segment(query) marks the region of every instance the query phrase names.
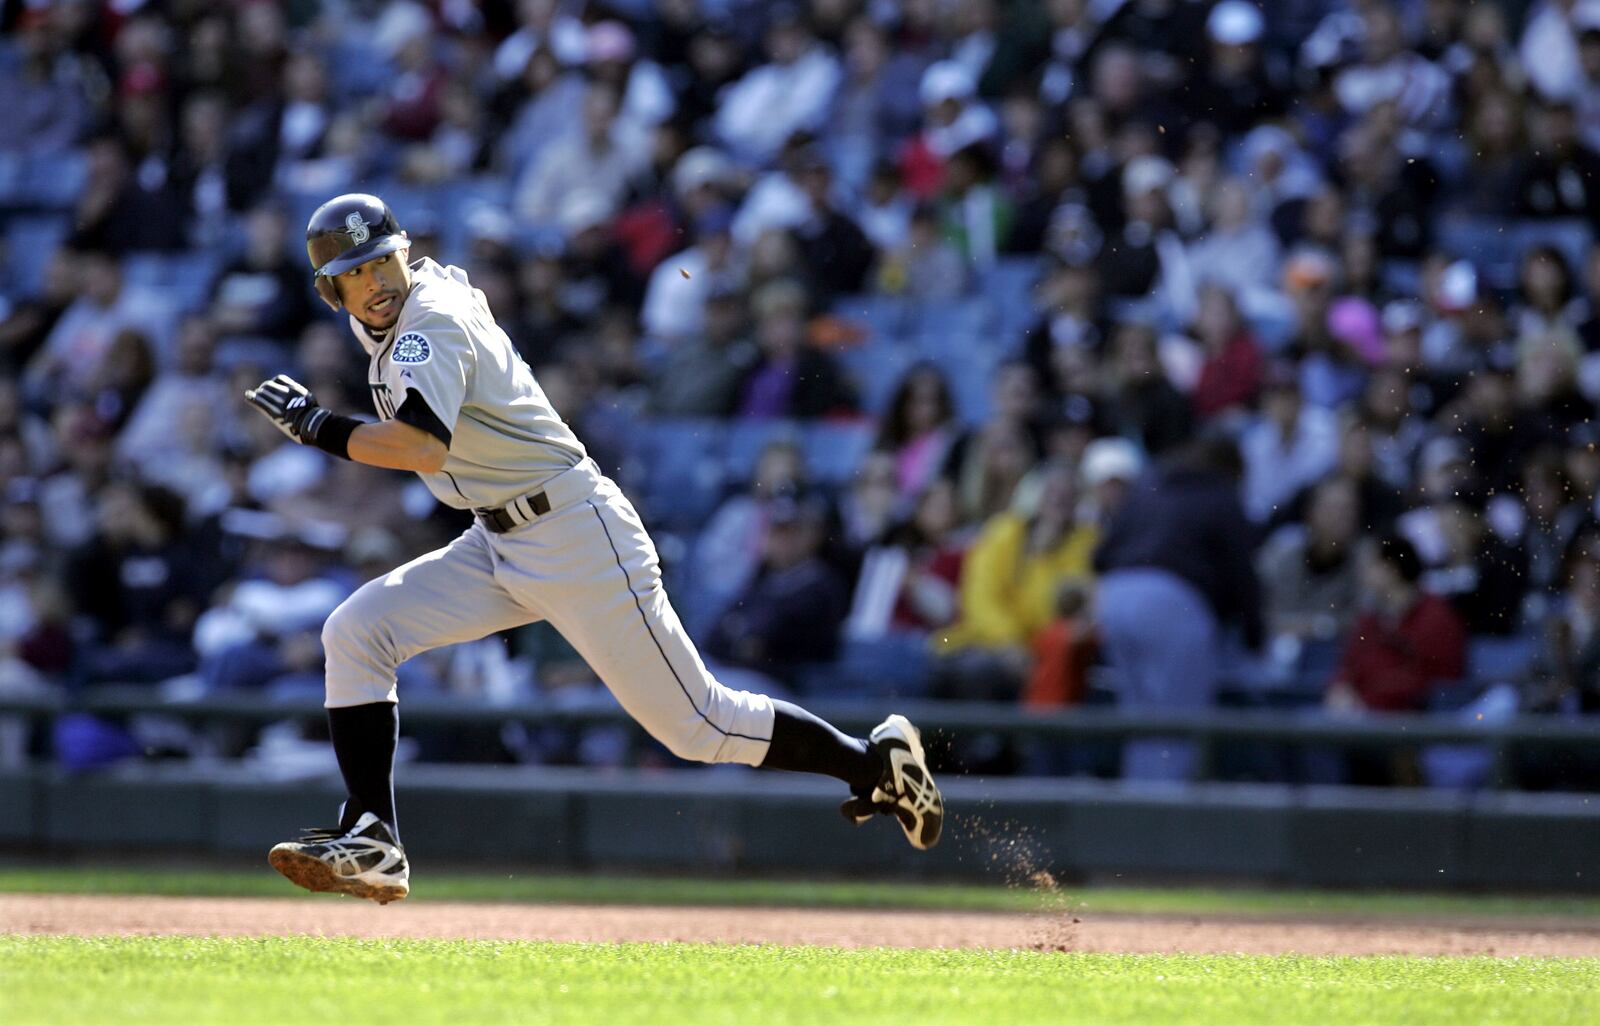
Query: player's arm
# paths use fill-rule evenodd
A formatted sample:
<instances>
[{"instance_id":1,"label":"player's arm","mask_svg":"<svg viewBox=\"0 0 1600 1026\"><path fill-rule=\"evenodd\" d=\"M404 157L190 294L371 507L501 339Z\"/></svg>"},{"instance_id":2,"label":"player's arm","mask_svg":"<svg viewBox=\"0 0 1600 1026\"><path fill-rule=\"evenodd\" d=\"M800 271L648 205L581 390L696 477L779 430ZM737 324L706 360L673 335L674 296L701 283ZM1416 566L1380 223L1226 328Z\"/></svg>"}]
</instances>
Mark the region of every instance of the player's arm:
<instances>
[{"instance_id":1,"label":"player's arm","mask_svg":"<svg viewBox=\"0 0 1600 1026\"><path fill-rule=\"evenodd\" d=\"M365 423L335 414L319 405L311 391L285 375L279 375L246 392L244 397L292 440L321 448L336 456L379 467L434 473L441 469L448 454L447 433L443 439L424 421L422 426L399 419L381 423Z\"/></svg>"},{"instance_id":2,"label":"player's arm","mask_svg":"<svg viewBox=\"0 0 1600 1026\"><path fill-rule=\"evenodd\" d=\"M362 423L351 433L347 445L349 459L373 466L427 473L437 473L443 466L448 454L447 446L439 439L419 428L397 420L375 423Z\"/></svg>"}]
</instances>

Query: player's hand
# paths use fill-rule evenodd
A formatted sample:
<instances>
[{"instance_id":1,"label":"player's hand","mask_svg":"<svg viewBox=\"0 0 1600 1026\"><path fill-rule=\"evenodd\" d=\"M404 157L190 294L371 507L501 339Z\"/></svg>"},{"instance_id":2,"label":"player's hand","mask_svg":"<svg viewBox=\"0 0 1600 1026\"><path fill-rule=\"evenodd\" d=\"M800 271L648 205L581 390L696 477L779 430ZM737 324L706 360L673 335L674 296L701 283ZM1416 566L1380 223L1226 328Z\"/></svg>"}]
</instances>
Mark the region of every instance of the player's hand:
<instances>
[{"instance_id":1,"label":"player's hand","mask_svg":"<svg viewBox=\"0 0 1600 1026\"><path fill-rule=\"evenodd\" d=\"M331 415L327 409L320 407L314 395L305 387L286 375L280 374L245 392L246 399L291 439L302 444L315 444L318 430Z\"/></svg>"}]
</instances>

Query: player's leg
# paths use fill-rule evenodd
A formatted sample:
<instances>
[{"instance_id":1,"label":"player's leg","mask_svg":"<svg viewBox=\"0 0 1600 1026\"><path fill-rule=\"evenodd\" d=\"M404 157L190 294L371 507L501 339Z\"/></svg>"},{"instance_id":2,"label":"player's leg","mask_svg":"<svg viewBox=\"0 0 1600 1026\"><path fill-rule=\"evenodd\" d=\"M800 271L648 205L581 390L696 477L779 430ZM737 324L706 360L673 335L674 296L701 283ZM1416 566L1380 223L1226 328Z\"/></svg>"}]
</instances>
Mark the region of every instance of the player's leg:
<instances>
[{"instance_id":1,"label":"player's leg","mask_svg":"<svg viewBox=\"0 0 1600 1026\"><path fill-rule=\"evenodd\" d=\"M602 481L591 498L557 511L527 529L494 539L506 554L498 573L508 589L540 612L580 652L629 714L679 757L700 762L726 762L829 775L844 781L856 797L846 804L846 814L858 821L880 811L898 815L912 843L925 848L936 842L943 810L915 729L901 717L891 717L867 739L853 738L794 704L723 686L707 669L664 593L656 550L632 506L610 481Z\"/></svg>"},{"instance_id":2,"label":"player's leg","mask_svg":"<svg viewBox=\"0 0 1600 1026\"><path fill-rule=\"evenodd\" d=\"M479 527L444 546L363 585L331 614L323 628L327 712L332 740L348 795L339 826L275 846L269 859L288 878L313 890L334 890L384 901L406 896L409 871L399 840L393 790L393 762L399 732L395 670L404 660L429 649L476 638L537 619L496 583L492 555Z\"/></svg>"}]
</instances>

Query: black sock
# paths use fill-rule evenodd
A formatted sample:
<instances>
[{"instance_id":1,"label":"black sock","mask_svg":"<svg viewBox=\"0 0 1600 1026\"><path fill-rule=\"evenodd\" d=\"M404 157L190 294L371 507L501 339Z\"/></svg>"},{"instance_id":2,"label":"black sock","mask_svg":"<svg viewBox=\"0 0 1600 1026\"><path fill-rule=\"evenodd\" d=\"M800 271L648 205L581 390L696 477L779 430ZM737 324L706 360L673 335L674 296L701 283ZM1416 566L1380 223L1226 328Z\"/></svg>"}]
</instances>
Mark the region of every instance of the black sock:
<instances>
[{"instance_id":1,"label":"black sock","mask_svg":"<svg viewBox=\"0 0 1600 1026\"><path fill-rule=\"evenodd\" d=\"M365 812L373 813L390 825L398 839L393 787L393 765L398 736L398 711L396 702L380 702L327 710L331 738L350 799L346 804L341 826L348 828Z\"/></svg>"},{"instance_id":2,"label":"black sock","mask_svg":"<svg viewBox=\"0 0 1600 1026\"><path fill-rule=\"evenodd\" d=\"M856 793L869 792L878 781L882 772L880 756L863 740L845 735L826 722L792 703L773 700L775 715L772 740L761 767L829 775L845 781Z\"/></svg>"}]
</instances>

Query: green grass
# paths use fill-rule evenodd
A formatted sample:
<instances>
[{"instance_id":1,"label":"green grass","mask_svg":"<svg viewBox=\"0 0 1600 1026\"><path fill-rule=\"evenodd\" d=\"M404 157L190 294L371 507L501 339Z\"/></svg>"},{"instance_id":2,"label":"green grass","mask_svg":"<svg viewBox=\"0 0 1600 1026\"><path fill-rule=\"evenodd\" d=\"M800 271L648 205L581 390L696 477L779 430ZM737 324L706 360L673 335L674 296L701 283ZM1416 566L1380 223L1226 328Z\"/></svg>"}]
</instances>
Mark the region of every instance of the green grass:
<instances>
[{"instance_id":1,"label":"green grass","mask_svg":"<svg viewBox=\"0 0 1600 1026\"><path fill-rule=\"evenodd\" d=\"M911 951L672 945L586 945L481 942L167 938L95 939L0 936L0 1020L11 1026L114 1023L209 1024L376 1022L400 1024L657 1024L797 1026L823 1023L940 1024L1130 1024L1170 1026L1261 1026L1365 1024L1553 1026L1600 1021L1600 996L1594 964L1571 960L1373 959L1072 955L1019 952Z\"/></svg>"},{"instance_id":2,"label":"green grass","mask_svg":"<svg viewBox=\"0 0 1600 1026\"><path fill-rule=\"evenodd\" d=\"M618 904L951 909L999 911L1080 910L1087 912L1186 915L1409 917L1494 917L1517 916L1600 918L1600 899L1211 889L1070 888L1048 895L1029 889L979 885L542 875L434 873L422 871L415 880L412 901L444 900L548 903L563 902ZM138 894L293 898L303 896L264 865L250 870L114 868L0 868L0 893Z\"/></svg>"}]
</instances>

